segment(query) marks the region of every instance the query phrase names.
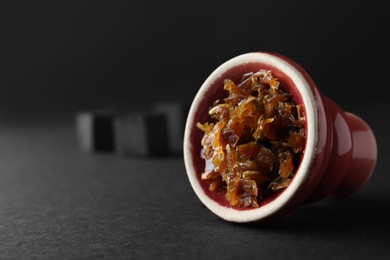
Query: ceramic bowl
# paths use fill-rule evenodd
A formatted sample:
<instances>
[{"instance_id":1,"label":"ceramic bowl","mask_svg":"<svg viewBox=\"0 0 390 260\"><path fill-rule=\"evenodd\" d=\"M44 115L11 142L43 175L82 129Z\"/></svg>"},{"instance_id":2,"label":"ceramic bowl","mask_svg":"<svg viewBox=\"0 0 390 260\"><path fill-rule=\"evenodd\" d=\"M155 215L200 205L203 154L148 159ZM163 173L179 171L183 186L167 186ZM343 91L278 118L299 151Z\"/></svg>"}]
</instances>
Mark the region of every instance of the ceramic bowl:
<instances>
[{"instance_id":1,"label":"ceramic bowl","mask_svg":"<svg viewBox=\"0 0 390 260\"><path fill-rule=\"evenodd\" d=\"M223 63L210 74L198 91L192 102L188 115L185 128L183 150L185 165L188 178L193 189L200 201L212 212L227 221L240 222L266 221L282 216L303 203L314 202L329 197L345 198L356 192L364 186L373 174L377 159L377 147L374 133L367 123L360 117L349 112L344 112L334 101L323 95L309 74L296 62L282 54L267 52L252 52L239 55ZM231 207L224 196L210 192L207 185L200 179L206 163L200 156L203 132L196 127L196 122L205 122L209 120L208 110L216 99L223 98L226 92L223 88L224 79L229 78L236 82L240 80L243 74L261 69L272 70L274 75L280 82L280 86L294 97L295 101L304 107L306 118L306 124L307 135L304 153L299 166L289 186L278 194L263 201L260 207L247 209Z\"/></svg>"}]
</instances>

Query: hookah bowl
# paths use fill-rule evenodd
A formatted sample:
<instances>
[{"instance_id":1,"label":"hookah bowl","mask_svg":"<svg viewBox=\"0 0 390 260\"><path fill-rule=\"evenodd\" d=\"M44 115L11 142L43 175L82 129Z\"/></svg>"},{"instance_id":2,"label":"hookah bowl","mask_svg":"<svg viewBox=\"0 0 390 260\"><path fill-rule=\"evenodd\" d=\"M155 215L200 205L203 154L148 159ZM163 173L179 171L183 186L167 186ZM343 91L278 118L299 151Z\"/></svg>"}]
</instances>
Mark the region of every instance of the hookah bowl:
<instances>
[{"instance_id":1,"label":"hookah bowl","mask_svg":"<svg viewBox=\"0 0 390 260\"><path fill-rule=\"evenodd\" d=\"M280 217L304 203L310 203L326 198L345 198L360 190L368 181L374 172L377 160L377 146L374 134L369 125L360 117L350 112L346 112L330 98L322 94L316 84L307 72L296 62L287 57L277 53L267 52L252 52L239 55L225 62L213 71L203 83L192 102L188 115L185 128L183 150L186 171L190 183L197 196L204 205L216 215L227 221L240 223L268 221L275 218ZM196 123L205 120L208 115L208 111L214 100L222 96L224 79L228 78L237 81L246 73L257 71L261 69L272 70L274 76L279 80L285 91L292 95L304 108L306 119L306 142L303 156L292 180L289 186L278 195L267 200L259 208L241 209L233 207L221 202L225 197L216 197L202 184L201 175L204 170L205 162L200 156L202 132L196 127Z\"/></svg>"}]
</instances>

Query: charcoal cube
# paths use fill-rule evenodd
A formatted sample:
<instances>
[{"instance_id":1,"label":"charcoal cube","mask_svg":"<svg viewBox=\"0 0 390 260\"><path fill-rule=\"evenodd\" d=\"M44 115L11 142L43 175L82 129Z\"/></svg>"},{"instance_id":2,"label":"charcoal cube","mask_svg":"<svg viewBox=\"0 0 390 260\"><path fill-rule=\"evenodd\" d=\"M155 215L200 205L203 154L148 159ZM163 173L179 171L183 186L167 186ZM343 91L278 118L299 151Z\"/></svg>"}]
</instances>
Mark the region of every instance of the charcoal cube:
<instances>
[{"instance_id":1,"label":"charcoal cube","mask_svg":"<svg viewBox=\"0 0 390 260\"><path fill-rule=\"evenodd\" d=\"M190 103L183 101L173 101L169 102L167 101L165 102L159 102L154 104L153 109L155 111L161 113L165 115L167 119L168 142L170 153L174 154L178 154L182 153L183 145L184 131L187 115L190 107Z\"/></svg>"},{"instance_id":2,"label":"charcoal cube","mask_svg":"<svg viewBox=\"0 0 390 260\"><path fill-rule=\"evenodd\" d=\"M114 125L115 125L116 150L117 154L122 155L145 156L160 156L167 155L169 151L167 136L167 120L164 114L149 112L138 112L124 113L116 117Z\"/></svg>"},{"instance_id":3,"label":"charcoal cube","mask_svg":"<svg viewBox=\"0 0 390 260\"><path fill-rule=\"evenodd\" d=\"M84 111L77 113L76 118L76 128L79 148L83 151L88 152L114 152L114 122L115 112L107 110L98 110L96 111Z\"/></svg>"}]
</instances>

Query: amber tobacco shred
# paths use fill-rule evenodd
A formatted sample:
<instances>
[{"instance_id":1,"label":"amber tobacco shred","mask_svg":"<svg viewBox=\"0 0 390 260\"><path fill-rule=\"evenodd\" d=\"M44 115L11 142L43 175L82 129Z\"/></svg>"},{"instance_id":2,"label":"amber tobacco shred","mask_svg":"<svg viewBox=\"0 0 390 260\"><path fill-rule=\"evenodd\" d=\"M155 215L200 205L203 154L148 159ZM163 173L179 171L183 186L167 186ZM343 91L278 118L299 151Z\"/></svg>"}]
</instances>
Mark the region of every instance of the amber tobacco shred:
<instances>
[{"instance_id":1,"label":"amber tobacco shred","mask_svg":"<svg viewBox=\"0 0 390 260\"><path fill-rule=\"evenodd\" d=\"M261 70L254 73L245 73L238 84L229 79L224 79L224 89L227 93L227 97L221 100L216 100L209 110L210 122L197 123L197 127L204 132L201 142L202 147L201 156L205 161L205 168L200 179L210 182L209 191L214 192L223 192L231 206L244 207L259 207L261 200L273 193L288 187L299 163L306 141L305 116L301 106L296 104L292 96L279 88L280 83L270 70Z\"/></svg>"}]
</instances>

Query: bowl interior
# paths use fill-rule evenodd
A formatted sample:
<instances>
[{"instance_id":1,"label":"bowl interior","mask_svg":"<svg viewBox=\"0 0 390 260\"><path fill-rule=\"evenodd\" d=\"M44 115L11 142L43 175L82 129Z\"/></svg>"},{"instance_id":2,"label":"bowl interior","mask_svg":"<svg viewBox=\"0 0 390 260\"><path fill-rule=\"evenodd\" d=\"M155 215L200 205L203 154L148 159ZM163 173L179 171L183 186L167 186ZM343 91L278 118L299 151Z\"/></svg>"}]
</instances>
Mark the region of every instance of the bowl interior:
<instances>
[{"instance_id":1,"label":"bowl interior","mask_svg":"<svg viewBox=\"0 0 390 260\"><path fill-rule=\"evenodd\" d=\"M307 91L310 97L310 90L299 71L295 70L293 66L281 59L265 53L251 53L239 56L223 64L212 73L206 80L199 90L191 106L187 120L185 133L184 148L184 154L188 177L195 191L204 204L217 214L225 218L230 218L236 212L243 212L241 215L250 214L252 218L260 218L264 209L270 209L271 204L289 190L293 183L298 182L302 182L304 171L301 163L290 186L286 189L262 200L259 208L247 208L231 207L228 201L225 199L224 195L208 191L209 183L201 179L201 174L203 173L205 165L204 159L200 158L201 148L201 140L204 133L195 126L198 122L202 123L210 121L208 111L215 100L225 98L228 93L223 88L223 83L224 79L230 79L238 83L244 74L250 72L256 72L261 69L272 70L274 76L279 80L281 89L289 93L293 96L296 103L301 105L304 109L304 113L307 114L307 99ZM289 194L275 208L281 208L288 200L291 194ZM310 110L313 109L313 104L309 104ZM271 209L265 215L269 214L275 209ZM298 181L295 181L300 172L300 176ZM257 212L259 213L243 213L246 212ZM286 73L286 65L289 69ZM303 167L307 167L304 163Z\"/></svg>"}]
</instances>

